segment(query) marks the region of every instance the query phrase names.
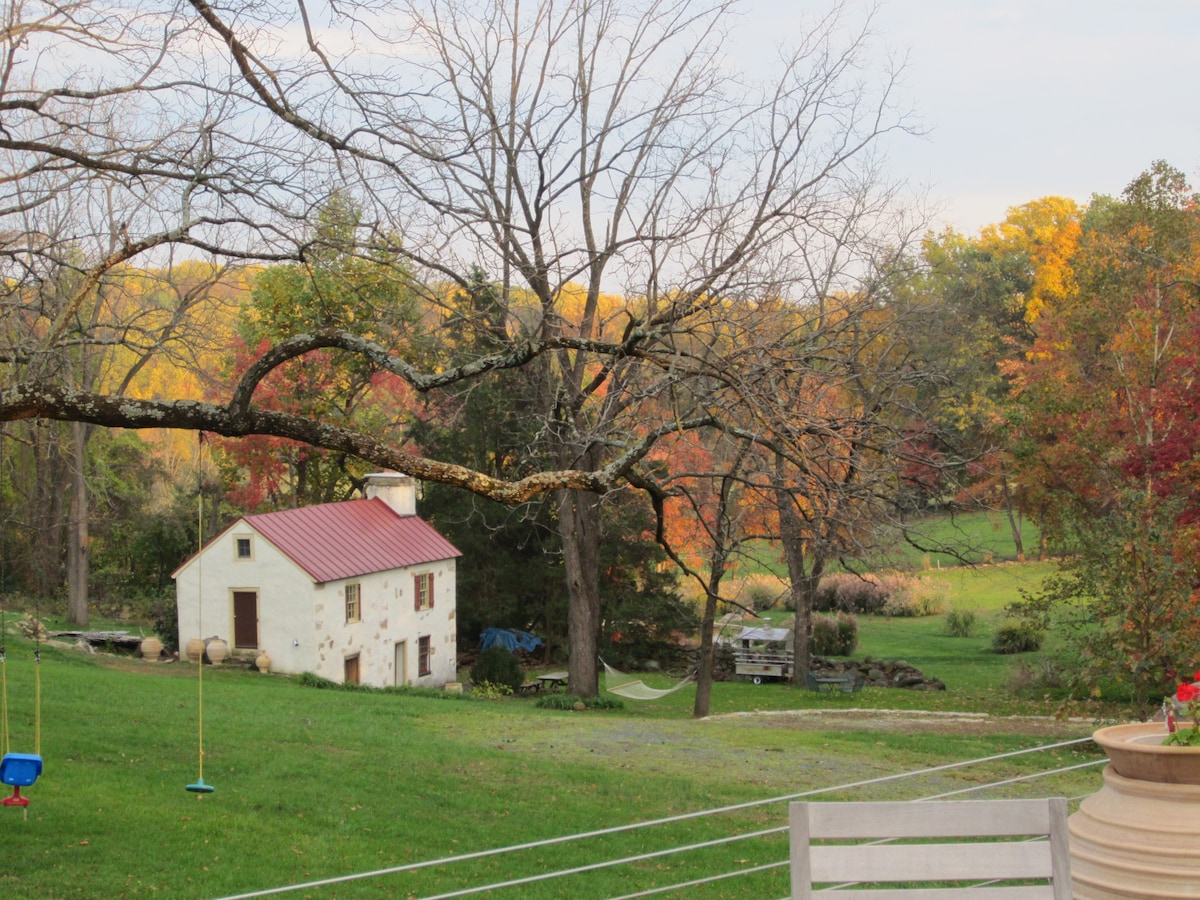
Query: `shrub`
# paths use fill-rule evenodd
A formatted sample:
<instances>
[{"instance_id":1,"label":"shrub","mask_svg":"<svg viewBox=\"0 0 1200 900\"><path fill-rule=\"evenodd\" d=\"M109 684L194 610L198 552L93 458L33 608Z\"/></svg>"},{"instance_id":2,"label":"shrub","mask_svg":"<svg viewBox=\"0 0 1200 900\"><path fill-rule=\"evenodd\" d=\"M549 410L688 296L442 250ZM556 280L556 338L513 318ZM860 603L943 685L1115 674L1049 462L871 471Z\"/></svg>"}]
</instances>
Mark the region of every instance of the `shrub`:
<instances>
[{"instance_id":1,"label":"shrub","mask_svg":"<svg viewBox=\"0 0 1200 900\"><path fill-rule=\"evenodd\" d=\"M1017 668L1009 678L1007 686L1010 691L1020 694L1030 694L1063 691L1068 685L1068 676L1062 665L1053 660L1042 660L1032 665L1023 660L1018 662Z\"/></svg>"},{"instance_id":2,"label":"shrub","mask_svg":"<svg viewBox=\"0 0 1200 900\"><path fill-rule=\"evenodd\" d=\"M297 678L297 683L302 686L320 689L335 689L339 687L337 683L307 671L300 674Z\"/></svg>"},{"instance_id":3,"label":"shrub","mask_svg":"<svg viewBox=\"0 0 1200 900\"><path fill-rule=\"evenodd\" d=\"M745 578L742 583L742 590L745 596L744 601L754 612L762 612L774 607L779 600L783 592L778 579L772 576L764 575L752 575Z\"/></svg>"},{"instance_id":4,"label":"shrub","mask_svg":"<svg viewBox=\"0 0 1200 900\"><path fill-rule=\"evenodd\" d=\"M350 682L336 682L310 672L302 672L296 679L296 683L301 686L319 689L366 693L397 694L412 697L459 701L472 698L468 694L448 691L441 688L416 686L411 685L378 687Z\"/></svg>"},{"instance_id":5,"label":"shrub","mask_svg":"<svg viewBox=\"0 0 1200 900\"><path fill-rule=\"evenodd\" d=\"M499 645L493 645L481 654L470 670L471 681L477 686L485 683L508 686L510 693L519 688L526 678L520 662L514 654Z\"/></svg>"},{"instance_id":6,"label":"shrub","mask_svg":"<svg viewBox=\"0 0 1200 900\"><path fill-rule=\"evenodd\" d=\"M841 611L860 614L879 614L898 617L912 617L938 614L945 608L950 591L948 582L900 574L876 575L872 574L860 576L848 573L837 573L821 579L814 602L815 611Z\"/></svg>"},{"instance_id":7,"label":"shrub","mask_svg":"<svg viewBox=\"0 0 1200 900\"><path fill-rule=\"evenodd\" d=\"M960 610L952 609L947 613L945 621L947 633L953 637L970 637L976 625L976 616L973 610Z\"/></svg>"},{"instance_id":8,"label":"shrub","mask_svg":"<svg viewBox=\"0 0 1200 900\"><path fill-rule=\"evenodd\" d=\"M500 684L487 681L479 681L474 683L471 689L471 695L474 699L481 700L497 700L507 696L511 696L514 692L513 688L506 684Z\"/></svg>"},{"instance_id":9,"label":"shrub","mask_svg":"<svg viewBox=\"0 0 1200 900\"><path fill-rule=\"evenodd\" d=\"M852 654L858 643L858 626L856 617L851 613L839 612L835 615L814 615L812 619L810 649L813 654L823 656L846 656Z\"/></svg>"},{"instance_id":10,"label":"shrub","mask_svg":"<svg viewBox=\"0 0 1200 900\"><path fill-rule=\"evenodd\" d=\"M1014 619L1010 619L1001 624L993 636L992 646L994 651L1001 654L1011 654L1034 651L1040 649L1045 633L1039 628L1031 623Z\"/></svg>"},{"instance_id":11,"label":"shrub","mask_svg":"<svg viewBox=\"0 0 1200 900\"><path fill-rule=\"evenodd\" d=\"M945 610L948 605L952 589L950 583L944 580L927 578L915 578L911 580L918 586L915 601L919 610L918 615L926 616L939 614Z\"/></svg>"},{"instance_id":12,"label":"shrub","mask_svg":"<svg viewBox=\"0 0 1200 900\"><path fill-rule=\"evenodd\" d=\"M582 698L575 695L564 693L552 693L542 696L536 703L536 707L548 709L569 710L573 709L575 704L581 702L590 710L623 709L625 705L619 700L603 697L590 697Z\"/></svg>"},{"instance_id":13,"label":"shrub","mask_svg":"<svg viewBox=\"0 0 1200 900\"><path fill-rule=\"evenodd\" d=\"M893 617L918 617L939 614L945 608L951 585L944 581L898 574L889 574L878 579L880 586L886 598L880 611L883 615Z\"/></svg>"},{"instance_id":14,"label":"shrub","mask_svg":"<svg viewBox=\"0 0 1200 900\"><path fill-rule=\"evenodd\" d=\"M880 611L886 600L886 594L878 579L872 575L863 576L847 573L837 573L821 579L814 600L814 610L824 612L840 610L849 613L871 614Z\"/></svg>"},{"instance_id":15,"label":"shrub","mask_svg":"<svg viewBox=\"0 0 1200 900\"><path fill-rule=\"evenodd\" d=\"M169 654L173 654L179 650L178 637L178 625L177 606L174 598L165 598L158 603L153 611L154 615L153 630L162 642L164 650Z\"/></svg>"}]
</instances>

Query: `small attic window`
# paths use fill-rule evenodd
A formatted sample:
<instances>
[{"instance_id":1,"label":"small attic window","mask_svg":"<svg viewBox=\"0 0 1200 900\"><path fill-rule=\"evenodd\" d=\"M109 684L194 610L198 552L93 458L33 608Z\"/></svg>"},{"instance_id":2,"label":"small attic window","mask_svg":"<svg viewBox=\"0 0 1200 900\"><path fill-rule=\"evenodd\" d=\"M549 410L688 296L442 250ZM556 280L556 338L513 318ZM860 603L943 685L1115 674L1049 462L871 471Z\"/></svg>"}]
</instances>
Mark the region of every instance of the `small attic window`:
<instances>
[{"instance_id":1,"label":"small attic window","mask_svg":"<svg viewBox=\"0 0 1200 900\"><path fill-rule=\"evenodd\" d=\"M253 551L251 539L248 535L247 537L235 537L235 551L236 559L241 560L248 560L253 559Z\"/></svg>"}]
</instances>

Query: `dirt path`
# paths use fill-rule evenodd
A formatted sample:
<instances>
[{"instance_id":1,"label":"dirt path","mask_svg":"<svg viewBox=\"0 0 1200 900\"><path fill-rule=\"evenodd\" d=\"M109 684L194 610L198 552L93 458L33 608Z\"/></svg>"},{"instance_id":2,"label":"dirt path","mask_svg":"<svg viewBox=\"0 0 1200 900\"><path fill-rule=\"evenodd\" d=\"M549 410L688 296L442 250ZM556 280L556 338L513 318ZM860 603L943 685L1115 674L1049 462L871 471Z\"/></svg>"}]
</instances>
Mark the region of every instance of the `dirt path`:
<instances>
[{"instance_id":1,"label":"dirt path","mask_svg":"<svg viewBox=\"0 0 1200 900\"><path fill-rule=\"evenodd\" d=\"M816 710L815 709L741 712L709 717L705 722L749 718L759 727L805 730L823 730L840 729L891 732L900 731L965 735L1020 734L1068 738L1088 736L1095 728L1097 723L1083 719L1060 720L1051 717L1019 716L996 717L983 713L970 713L905 710L856 709Z\"/></svg>"}]
</instances>

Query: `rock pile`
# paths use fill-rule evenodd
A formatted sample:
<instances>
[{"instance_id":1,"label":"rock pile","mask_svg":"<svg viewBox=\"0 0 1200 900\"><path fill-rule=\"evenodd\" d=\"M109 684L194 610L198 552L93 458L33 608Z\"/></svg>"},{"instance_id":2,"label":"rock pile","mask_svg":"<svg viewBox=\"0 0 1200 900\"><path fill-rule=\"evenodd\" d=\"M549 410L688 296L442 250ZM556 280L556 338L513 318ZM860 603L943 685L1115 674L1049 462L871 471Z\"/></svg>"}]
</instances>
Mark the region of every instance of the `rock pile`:
<instances>
[{"instance_id":1,"label":"rock pile","mask_svg":"<svg viewBox=\"0 0 1200 900\"><path fill-rule=\"evenodd\" d=\"M945 690L945 685L940 680L924 676L921 671L902 660L877 660L867 656L862 661L848 660L832 660L824 657L812 656L811 661L812 670L818 675L837 675L849 672L861 675L864 680L864 686L902 688L913 690L930 691Z\"/></svg>"}]
</instances>

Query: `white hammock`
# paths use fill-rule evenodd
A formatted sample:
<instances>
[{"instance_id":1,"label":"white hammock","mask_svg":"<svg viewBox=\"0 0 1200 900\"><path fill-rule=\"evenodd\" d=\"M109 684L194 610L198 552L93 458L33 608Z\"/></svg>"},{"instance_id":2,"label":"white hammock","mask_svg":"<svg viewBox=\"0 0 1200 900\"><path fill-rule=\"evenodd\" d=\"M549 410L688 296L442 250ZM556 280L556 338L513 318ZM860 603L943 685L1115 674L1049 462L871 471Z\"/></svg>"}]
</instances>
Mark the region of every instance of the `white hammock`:
<instances>
[{"instance_id":1,"label":"white hammock","mask_svg":"<svg viewBox=\"0 0 1200 900\"><path fill-rule=\"evenodd\" d=\"M610 666L601 659L605 669L605 690L611 693L631 699L638 700L657 700L685 686L694 679L694 673L690 673L682 680L671 688L665 689L656 689L649 687L642 681L619 671Z\"/></svg>"}]
</instances>

